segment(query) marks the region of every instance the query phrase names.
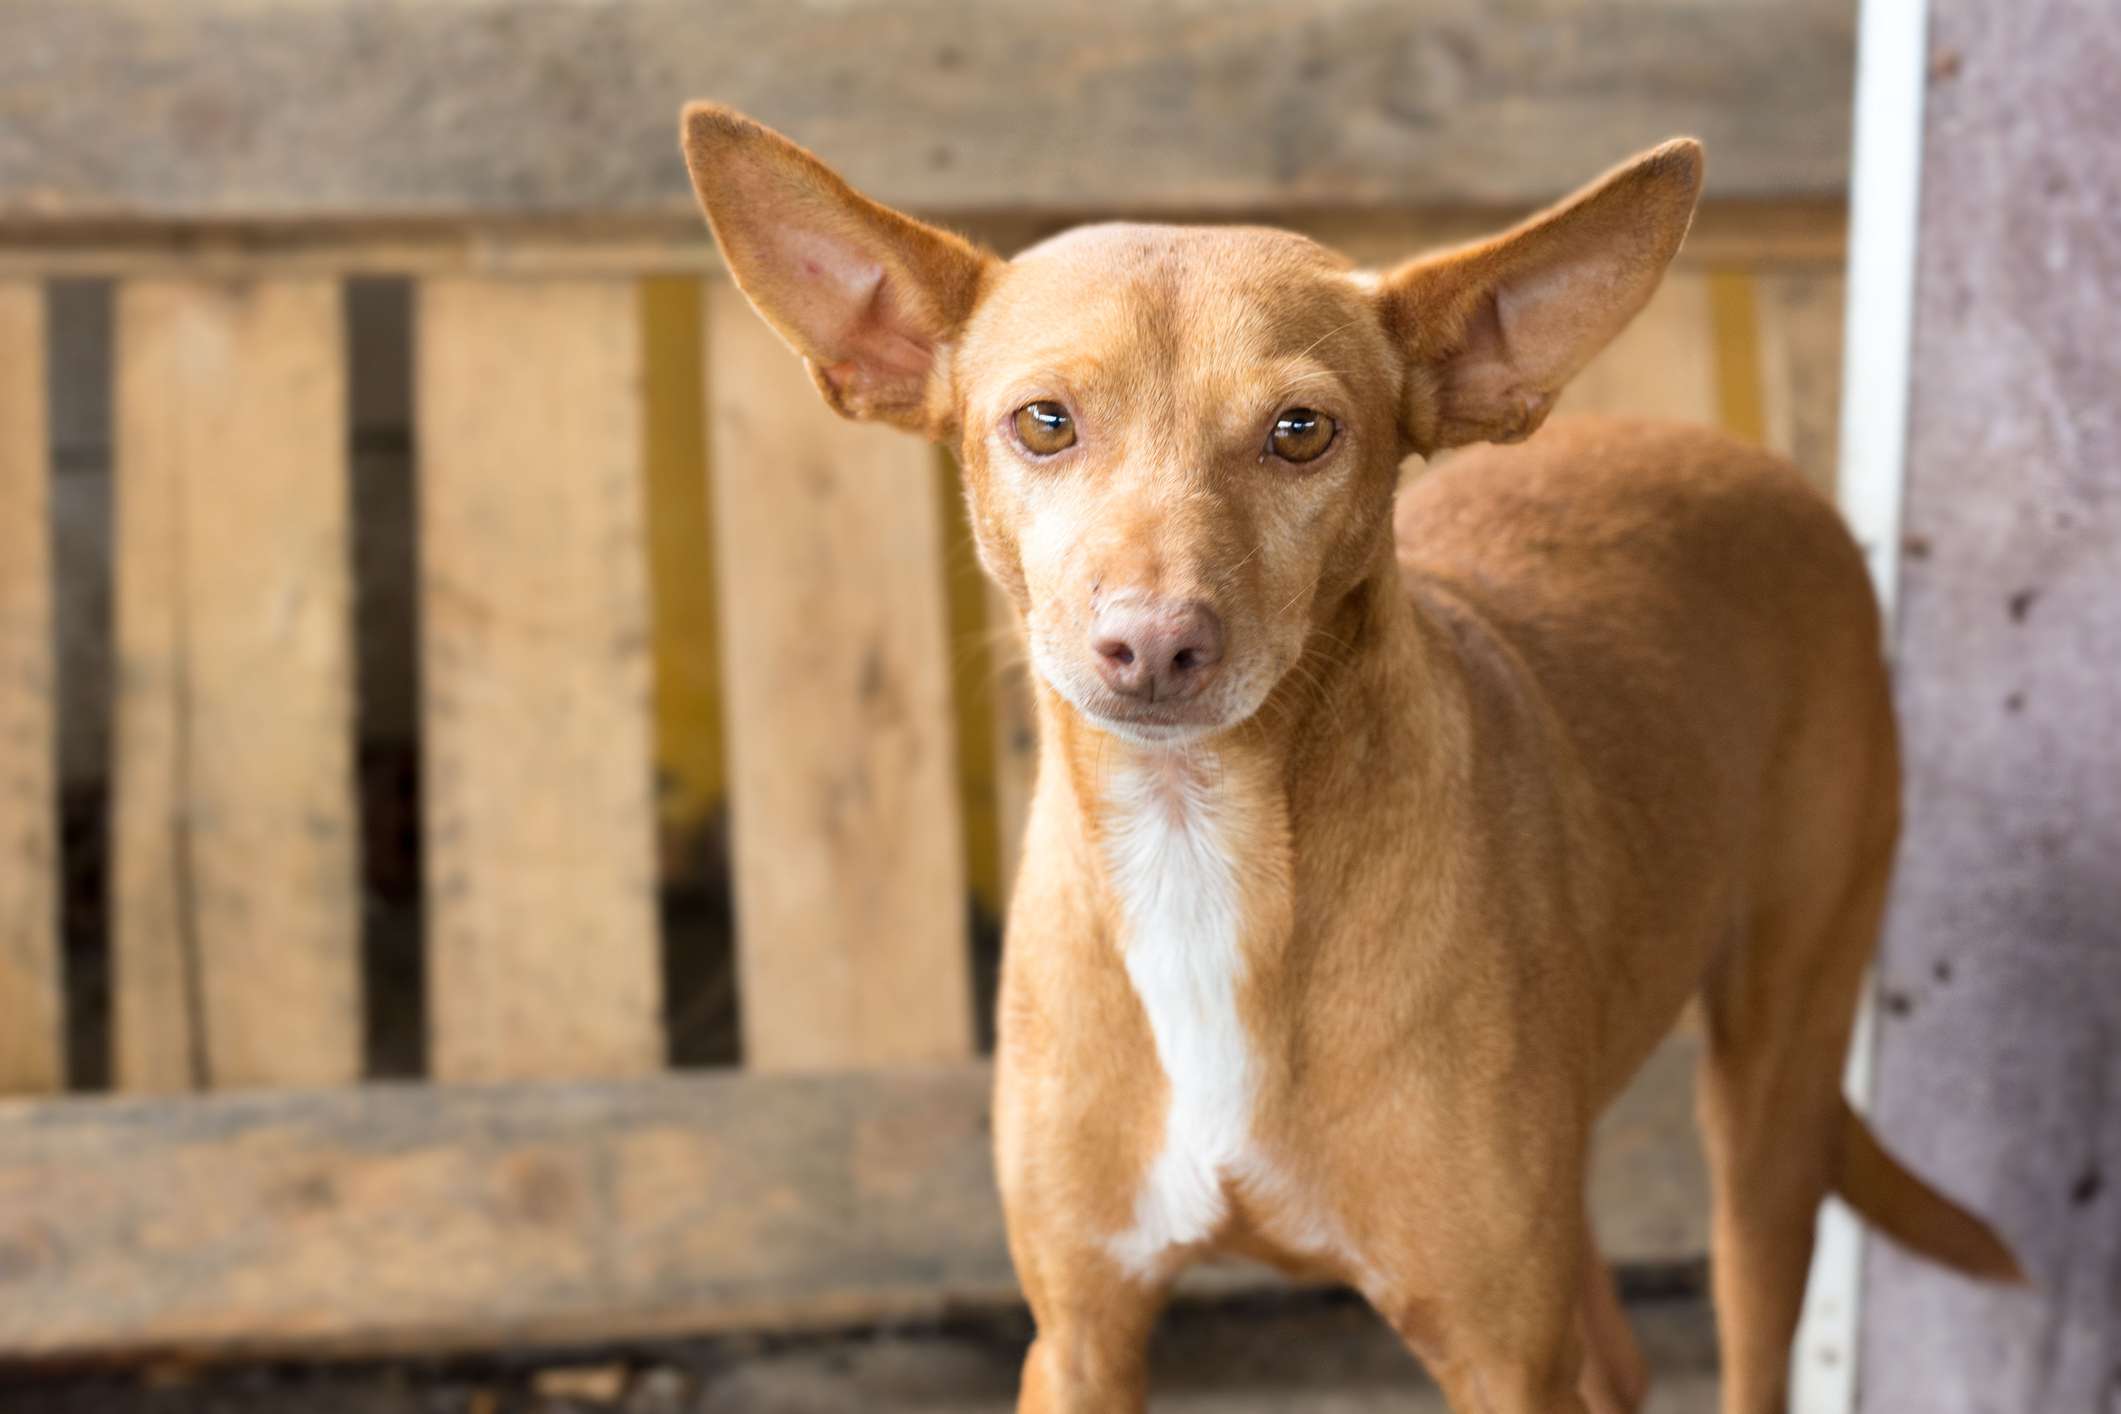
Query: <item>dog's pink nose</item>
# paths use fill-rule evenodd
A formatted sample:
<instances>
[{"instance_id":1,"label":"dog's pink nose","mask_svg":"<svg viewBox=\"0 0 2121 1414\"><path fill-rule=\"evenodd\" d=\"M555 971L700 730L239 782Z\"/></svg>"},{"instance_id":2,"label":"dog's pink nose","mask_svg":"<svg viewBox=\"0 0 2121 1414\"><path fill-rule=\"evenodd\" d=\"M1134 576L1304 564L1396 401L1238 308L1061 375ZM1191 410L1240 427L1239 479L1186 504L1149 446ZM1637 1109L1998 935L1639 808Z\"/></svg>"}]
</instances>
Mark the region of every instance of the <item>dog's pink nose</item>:
<instances>
[{"instance_id":1,"label":"dog's pink nose","mask_svg":"<svg viewBox=\"0 0 2121 1414\"><path fill-rule=\"evenodd\" d=\"M1100 675L1109 688L1125 696L1150 703L1181 700L1197 693L1212 677L1224 654L1224 636L1221 620L1214 610L1199 602L1171 602L1123 596L1107 602L1096 614L1091 636Z\"/></svg>"}]
</instances>

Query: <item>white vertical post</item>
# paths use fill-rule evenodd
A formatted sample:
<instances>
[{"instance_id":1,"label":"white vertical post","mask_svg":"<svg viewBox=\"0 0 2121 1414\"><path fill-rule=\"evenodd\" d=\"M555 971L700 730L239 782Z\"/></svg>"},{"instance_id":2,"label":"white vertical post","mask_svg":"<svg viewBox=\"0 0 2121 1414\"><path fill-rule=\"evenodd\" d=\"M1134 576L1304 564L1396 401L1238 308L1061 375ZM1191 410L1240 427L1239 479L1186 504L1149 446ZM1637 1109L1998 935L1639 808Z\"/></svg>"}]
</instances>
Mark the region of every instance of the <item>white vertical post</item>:
<instances>
[{"instance_id":1,"label":"white vertical post","mask_svg":"<svg viewBox=\"0 0 2121 1414\"><path fill-rule=\"evenodd\" d=\"M1907 420L1928 24L1928 0L1863 0L1860 14L1855 105L1838 494L1840 505L1862 545L1889 621L1896 598Z\"/></svg>"},{"instance_id":2,"label":"white vertical post","mask_svg":"<svg viewBox=\"0 0 2121 1414\"><path fill-rule=\"evenodd\" d=\"M1862 0L1858 37L1838 500L1862 548L1890 626L1896 603L1904 480L1928 26L1927 0ZM1804 1311L1792 1357L1792 1414L1855 1414L1859 1403L1860 1312L1863 1235L1856 1218L1838 1199L1830 1198L1822 1209ZM1867 979L1847 1062L1844 1088L1855 1108L1866 1109L1871 1091L1874 1032L1870 983Z\"/></svg>"}]
</instances>

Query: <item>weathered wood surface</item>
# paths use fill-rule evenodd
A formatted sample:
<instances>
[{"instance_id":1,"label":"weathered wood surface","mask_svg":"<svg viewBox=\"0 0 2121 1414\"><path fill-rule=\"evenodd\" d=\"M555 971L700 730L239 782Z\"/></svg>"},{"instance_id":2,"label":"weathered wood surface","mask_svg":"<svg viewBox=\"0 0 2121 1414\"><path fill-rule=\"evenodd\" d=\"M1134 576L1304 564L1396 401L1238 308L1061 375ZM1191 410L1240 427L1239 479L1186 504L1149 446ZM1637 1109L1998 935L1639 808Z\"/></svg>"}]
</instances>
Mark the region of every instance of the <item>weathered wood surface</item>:
<instances>
[{"instance_id":1,"label":"weathered wood surface","mask_svg":"<svg viewBox=\"0 0 2121 1414\"><path fill-rule=\"evenodd\" d=\"M159 435L163 404L178 397L168 340L141 312L131 317L122 355L113 357L112 440L133 449L113 471L112 553L113 687L108 882L112 1075L117 1089L175 1092L207 1083L197 950L183 883L187 870L180 843L188 789L185 769L183 631L177 586L182 577L180 452L174 440ZM127 287L136 310L143 291Z\"/></svg>"},{"instance_id":2,"label":"weathered wood surface","mask_svg":"<svg viewBox=\"0 0 2121 1414\"><path fill-rule=\"evenodd\" d=\"M2056 0L1932 0L1896 672L1906 745L1908 826L1882 963L1874 1104L1881 1133L1919 1169L1996 1222L2033 1274L2032 1295L1975 1287L1872 1241L1867 1248L1861 1406L1868 1414L1992 1410L2047 1414L2113 1408L2121 1351L2121 800L2121 384L2121 89L2121 9Z\"/></svg>"},{"instance_id":3,"label":"weathered wood surface","mask_svg":"<svg viewBox=\"0 0 2121 1414\"><path fill-rule=\"evenodd\" d=\"M348 1082L360 1075L359 903L352 756L351 624L342 295L334 281L305 279L254 283L135 281L120 289L116 313L117 641L119 692L114 805L114 1026L118 1083L129 1090Z\"/></svg>"},{"instance_id":4,"label":"weathered wood surface","mask_svg":"<svg viewBox=\"0 0 2121 1414\"><path fill-rule=\"evenodd\" d=\"M937 464L930 448L912 437L841 420L819 401L801 365L730 284L718 281L708 291L706 341L714 526L725 677L743 1044L747 1064L767 1071L956 1058L972 1053L965 869L952 733Z\"/></svg>"},{"instance_id":5,"label":"weathered wood surface","mask_svg":"<svg viewBox=\"0 0 2121 1414\"><path fill-rule=\"evenodd\" d=\"M1818 265L1756 270L1680 268L1673 271L1638 318L1567 387L1556 413L1598 413L1668 418L1716 425L1789 456L1822 489L1831 491L1836 468L1843 284L1839 271Z\"/></svg>"},{"instance_id":6,"label":"weathered wood surface","mask_svg":"<svg viewBox=\"0 0 2121 1414\"><path fill-rule=\"evenodd\" d=\"M106 277L177 273L228 277L297 274L549 276L723 274L719 255L695 211L676 211L653 218L386 222L345 219L220 226L206 230L175 222L48 226L0 222L0 277ZM1838 195L1813 199L1709 201L1700 209L1676 264L1840 265L1846 237L1845 207ZM1559 197L1592 174L1586 170L1568 184L1501 209L1374 206L1359 209L1274 207L1243 212L1241 217L1299 230L1368 264L1393 264L1414 252L1490 234L1522 211ZM1006 255L1084 219L1097 219L1114 209L1090 206L1069 214L1011 215L1002 211L954 218L953 227ZM1162 214L1184 221L1189 213L1172 207Z\"/></svg>"},{"instance_id":7,"label":"weathered wood surface","mask_svg":"<svg viewBox=\"0 0 2121 1414\"><path fill-rule=\"evenodd\" d=\"M741 106L828 154L883 199L926 209L1247 208L1285 204L1513 204L1547 199L1631 151L1683 131L1708 141L1711 191L1720 195L1833 194L1845 183L1852 44L1847 0L1639 0L1635 3L1348 0L1323 9L1307 0L1266 0L1240 7L1194 0L1116 7L1093 0L762 0L384 5L348 0L265 7L252 0L106 0L77 4L0 4L0 215L16 218L246 218L683 211L691 205L673 134L679 104L703 95Z\"/></svg>"},{"instance_id":8,"label":"weathered wood surface","mask_svg":"<svg viewBox=\"0 0 2121 1414\"><path fill-rule=\"evenodd\" d=\"M55 672L44 294L35 283L0 281L0 1096L62 1089L65 1080L58 922Z\"/></svg>"},{"instance_id":9,"label":"weathered wood surface","mask_svg":"<svg viewBox=\"0 0 2121 1414\"><path fill-rule=\"evenodd\" d=\"M124 1099L0 1104L0 1359L180 1349L199 1354L349 1351L573 1341L924 1316L1015 1298L990 1167L986 1068L967 1065L828 1076L704 1075L562 1086L404 1087L208 1097L179 1107ZM1594 1210L1607 1252L1626 1265L1693 1261L1703 1250L1705 1192L1690 1133L1692 1041L1669 1042L1608 1118L1594 1184ZM1220 1269L1202 1284L1222 1291L1260 1278Z\"/></svg>"},{"instance_id":10,"label":"weathered wood surface","mask_svg":"<svg viewBox=\"0 0 2121 1414\"><path fill-rule=\"evenodd\" d=\"M1833 486L1838 461L1845 287L1839 269L1764 271L1753 280L1763 429L1766 444L1789 457L1822 489Z\"/></svg>"},{"instance_id":11,"label":"weathered wood surface","mask_svg":"<svg viewBox=\"0 0 2121 1414\"><path fill-rule=\"evenodd\" d=\"M639 306L635 283L624 280L514 282L440 278L418 289L416 346L430 1073L442 1080L582 1079L654 1073L665 1057L657 909Z\"/></svg>"}]
</instances>

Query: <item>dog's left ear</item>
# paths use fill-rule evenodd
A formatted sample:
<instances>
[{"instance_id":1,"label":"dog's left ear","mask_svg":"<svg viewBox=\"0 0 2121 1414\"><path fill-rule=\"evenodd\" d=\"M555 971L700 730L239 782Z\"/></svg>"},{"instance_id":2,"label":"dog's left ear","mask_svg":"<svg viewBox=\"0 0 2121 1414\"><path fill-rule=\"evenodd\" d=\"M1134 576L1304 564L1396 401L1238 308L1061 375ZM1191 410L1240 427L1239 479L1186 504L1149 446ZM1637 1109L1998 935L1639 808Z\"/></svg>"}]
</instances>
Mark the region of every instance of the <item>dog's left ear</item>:
<instances>
[{"instance_id":1,"label":"dog's left ear","mask_svg":"<svg viewBox=\"0 0 2121 1414\"><path fill-rule=\"evenodd\" d=\"M827 403L848 417L880 420L933 437L945 436L951 415L942 376L946 352L973 310L996 258L952 234L920 222L862 196L800 145L724 106L695 102L682 115L682 144L693 187L733 278L761 315L803 358Z\"/></svg>"},{"instance_id":2,"label":"dog's left ear","mask_svg":"<svg viewBox=\"0 0 2121 1414\"><path fill-rule=\"evenodd\" d=\"M1701 183L1703 160L1699 142L1677 138L1622 165L1562 203L1492 239L1418 258L1386 274L1381 284L1385 324L1409 358L1401 420L1414 447L1424 453L1476 441L1519 441L1539 428L1565 383L1622 330L1650 298L1689 227Z\"/></svg>"}]
</instances>

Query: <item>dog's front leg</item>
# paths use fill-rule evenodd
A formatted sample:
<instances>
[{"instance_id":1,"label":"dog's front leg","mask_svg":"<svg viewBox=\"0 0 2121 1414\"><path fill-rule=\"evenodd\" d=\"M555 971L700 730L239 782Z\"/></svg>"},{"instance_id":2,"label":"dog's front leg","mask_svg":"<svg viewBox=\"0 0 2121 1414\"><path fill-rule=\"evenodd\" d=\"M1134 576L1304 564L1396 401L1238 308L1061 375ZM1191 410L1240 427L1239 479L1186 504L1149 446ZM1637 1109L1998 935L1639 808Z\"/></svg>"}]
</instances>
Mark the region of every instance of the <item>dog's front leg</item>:
<instances>
[{"instance_id":1,"label":"dog's front leg","mask_svg":"<svg viewBox=\"0 0 2121 1414\"><path fill-rule=\"evenodd\" d=\"M1583 1345L1583 1370L1580 1388L1592 1414L1632 1414L1642 1406L1648 1394L1649 1370L1627 1318L1613 1272L1597 1248L1587 1217L1584 1228L1578 1332Z\"/></svg>"},{"instance_id":2,"label":"dog's front leg","mask_svg":"<svg viewBox=\"0 0 2121 1414\"><path fill-rule=\"evenodd\" d=\"M1147 1087L1126 1084L1124 1071L1112 1087L1099 1086L1100 1067L1092 1060L1062 1051L1067 1038L1034 1027L1035 1017L1021 1001L1013 1011L1007 1005L997 1059L996 1105L997 1171L1012 1261L1036 1323L1037 1335L1025 1361L1018 1409L1025 1414L1139 1414L1146 1402L1146 1351L1152 1327L1165 1302L1176 1263L1144 1272L1132 1269L1113 1251L1113 1238L1125 1228L1141 1163L1127 1154L1130 1110ZM1024 995L1004 984L1004 997Z\"/></svg>"},{"instance_id":3,"label":"dog's front leg","mask_svg":"<svg viewBox=\"0 0 2121 1414\"><path fill-rule=\"evenodd\" d=\"M1025 1359L1018 1405L1019 1414L1138 1414L1147 1407L1146 1355L1150 1332L1166 1298L1167 1284L1148 1285L1123 1275L1104 1253L1049 1240L1043 1235L1018 1234L1011 1239L1038 1333Z\"/></svg>"},{"instance_id":4,"label":"dog's front leg","mask_svg":"<svg viewBox=\"0 0 2121 1414\"><path fill-rule=\"evenodd\" d=\"M1432 1321L1433 1309L1423 1302L1413 1324L1403 1323L1400 1313L1385 1305L1384 1313L1423 1361L1444 1392L1452 1414L1623 1414L1635 1406L1615 1398L1600 1378L1586 1378L1598 1367L1588 1364L1574 1306L1563 1294L1526 1290L1515 1308L1462 1310L1441 1324Z\"/></svg>"},{"instance_id":5,"label":"dog's front leg","mask_svg":"<svg viewBox=\"0 0 2121 1414\"><path fill-rule=\"evenodd\" d=\"M1420 1251L1380 1248L1370 1262L1377 1273L1419 1274L1406 1283L1372 1276L1365 1293L1443 1388L1453 1414L1629 1414L1640 1405L1644 1382L1639 1359L1581 1212L1565 1213L1554 1202L1572 1186L1563 1181L1537 1196L1492 1174L1482 1185L1471 1172L1452 1176L1458 1191L1488 1191L1488 1205L1469 1222L1429 1224ZM1564 1156L1549 1152L1550 1163L1533 1165L1551 1173Z\"/></svg>"}]
</instances>

